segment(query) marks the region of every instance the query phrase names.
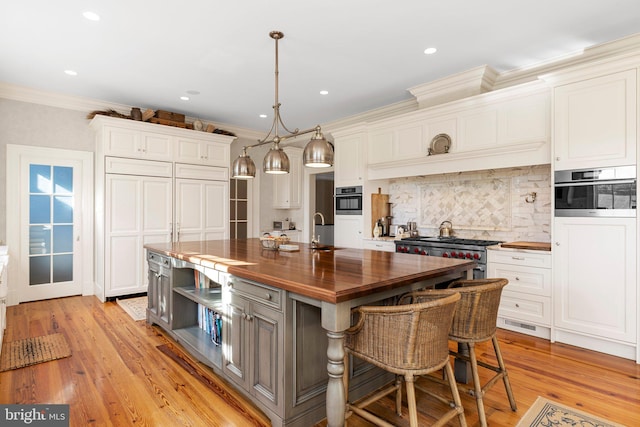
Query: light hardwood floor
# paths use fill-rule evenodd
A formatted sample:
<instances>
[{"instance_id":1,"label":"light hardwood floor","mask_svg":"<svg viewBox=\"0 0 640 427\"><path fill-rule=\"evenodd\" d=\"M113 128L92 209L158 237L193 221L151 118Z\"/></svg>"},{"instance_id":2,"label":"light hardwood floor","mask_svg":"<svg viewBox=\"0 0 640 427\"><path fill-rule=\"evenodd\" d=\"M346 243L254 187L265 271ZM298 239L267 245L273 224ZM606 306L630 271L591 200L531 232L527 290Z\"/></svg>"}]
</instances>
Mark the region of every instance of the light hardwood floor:
<instances>
[{"instance_id":1,"label":"light hardwood floor","mask_svg":"<svg viewBox=\"0 0 640 427\"><path fill-rule=\"evenodd\" d=\"M115 302L101 303L95 297L72 297L60 299L22 304L8 308L5 341L59 332L66 336L72 350L72 357L0 373L0 403L70 403L71 426L95 425L100 426L269 426L268 419L224 381L189 357L156 327L132 320ZM501 346L518 406L518 412L511 412L502 384L497 384L485 397L489 426L514 426L539 395L628 426L640 425L640 366L631 361L505 331L499 331ZM444 409L436 402L419 393L420 425L430 425L433 415ZM395 417L391 400L386 400L376 407L376 411L400 426L409 426L405 409L403 418ZM468 396L462 397L469 426L479 425L474 400ZM353 416L348 423L351 427L369 427L370 423ZM479 347L479 357L489 360L494 359L489 346Z\"/></svg>"}]
</instances>

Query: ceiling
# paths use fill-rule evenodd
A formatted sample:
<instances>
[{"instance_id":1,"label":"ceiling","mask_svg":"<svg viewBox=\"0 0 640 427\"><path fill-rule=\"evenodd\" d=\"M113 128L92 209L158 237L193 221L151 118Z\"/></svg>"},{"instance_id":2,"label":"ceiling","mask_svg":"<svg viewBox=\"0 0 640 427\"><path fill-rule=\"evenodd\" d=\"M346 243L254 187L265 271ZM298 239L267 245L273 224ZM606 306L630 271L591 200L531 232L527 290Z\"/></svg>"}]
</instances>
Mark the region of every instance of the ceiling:
<instances>
[{"instance_id":1,"label":"ceiling","mask_svg":"<svg viewBox=\"0 0 640 427\"><path fill-rule=\"evenodd\" d=\"M520 69L602 43L640 32L640 1L636 0L484 0L403 0L395 2L372 0L254 0L232 1L197 0L175 1L24 0L3 3L0 23L0 82L138 107L167 110L248 129L268 131L271 125L275 80L275 42L268 36L271 30L281 30L285 36L279 43L279 97L284 124L290 129L310 127L410 99L409 88L486 64L499 72ZM81 13L90 10L100 15L100 22L86 20ZM422 52L429 47L437 47L437 53L428 56ZM64 70L75 70L78 76L65 75Z\"/></svg>"}]
</instances>

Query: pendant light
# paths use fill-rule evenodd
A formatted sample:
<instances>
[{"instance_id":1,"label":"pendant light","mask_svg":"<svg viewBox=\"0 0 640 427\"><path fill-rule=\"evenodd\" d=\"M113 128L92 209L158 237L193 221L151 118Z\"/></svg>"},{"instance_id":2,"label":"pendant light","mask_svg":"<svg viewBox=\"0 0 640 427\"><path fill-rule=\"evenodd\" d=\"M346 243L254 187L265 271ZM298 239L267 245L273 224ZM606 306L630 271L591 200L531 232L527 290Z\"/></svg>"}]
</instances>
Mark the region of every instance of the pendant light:
<instances>
[{"instance_id":1,"label":"pendant light","mask_svg":"<svg viewBox=\"0 0 640 427\"><path fill-rule=\"evenodd\" d=\"M324 137L319 126L302 131L295 129L291 131L285 126L280 115L280 105L278 95L279 84L278 79L279 75L278 60L278 41L285 36L281 31L272 31L269 35L275 42L275 88L274 117L271 129L264 139L259 140L257 144L243 147L242 154L232 164L232 178L247 179L255 177L256 169L252 159L247 154L247 149L267 144L273 144L263 160L263 169L265 173L274 174L289 174L290 164L288 157L279 144L287 139L312 132L315 132L303 152L303 164L308 167L329 167L333 165L333 147ZM278 135L280 125L289 134L282 136Z\"/></svg>"}]
</instances>

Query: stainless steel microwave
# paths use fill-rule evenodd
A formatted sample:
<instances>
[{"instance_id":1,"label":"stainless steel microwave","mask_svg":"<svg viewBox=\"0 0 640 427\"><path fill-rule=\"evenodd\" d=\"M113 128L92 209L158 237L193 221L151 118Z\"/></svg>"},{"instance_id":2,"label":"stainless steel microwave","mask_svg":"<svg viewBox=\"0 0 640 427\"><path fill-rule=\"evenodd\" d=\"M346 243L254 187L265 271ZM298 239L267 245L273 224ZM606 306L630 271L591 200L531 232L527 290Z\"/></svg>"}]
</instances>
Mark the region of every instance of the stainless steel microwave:
<instances>
[{"instance_id":1,"label":"stainless steel microwave","mask_svg":"<svg viewBox=\"0 0 640 427\"><path fill-rule=\"evenodd\" d=\"M636 217L637 194L636 183L636 166L623 166L618 167L597 168L556 171L554 175L554 187L555 217Z\"/></svg>"},{"instance_id":2,"label":"stainless steel microwave","mask_svg":"<svg viewBox=\"0 0 640 427\"><path fill-rule=\"evenodd\" d=\"M335 215L362 215L362 186L353 186L351 187L337 187L335 195Z\"/></svg>"}]
</instances>

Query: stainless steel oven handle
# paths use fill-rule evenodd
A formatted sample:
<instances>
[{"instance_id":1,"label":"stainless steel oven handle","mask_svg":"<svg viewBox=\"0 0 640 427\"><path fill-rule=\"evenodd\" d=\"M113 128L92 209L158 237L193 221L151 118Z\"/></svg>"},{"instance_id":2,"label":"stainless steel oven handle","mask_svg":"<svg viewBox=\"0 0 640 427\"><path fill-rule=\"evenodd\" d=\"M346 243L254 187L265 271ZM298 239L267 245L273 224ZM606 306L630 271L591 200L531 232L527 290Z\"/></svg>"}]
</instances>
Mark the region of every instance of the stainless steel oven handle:
<instances>
[{"instance_id":1,"label":"stainless steel oven handle","mask_svg":"<svg viewBox=\"0 0 640 427\"><path fill-rule=\"evenodd\" d=\"M637 180L629 179L623 180L606 180L600 181L578 182L563 182L554 184L555 187L565 187L588 186L600 185L613 184L635 184Z\"/></svg>"}]
</instances>

